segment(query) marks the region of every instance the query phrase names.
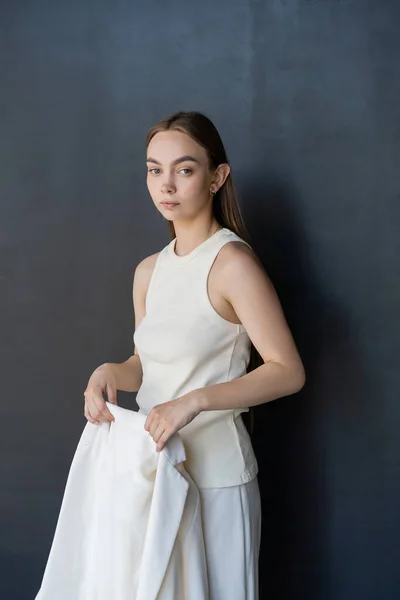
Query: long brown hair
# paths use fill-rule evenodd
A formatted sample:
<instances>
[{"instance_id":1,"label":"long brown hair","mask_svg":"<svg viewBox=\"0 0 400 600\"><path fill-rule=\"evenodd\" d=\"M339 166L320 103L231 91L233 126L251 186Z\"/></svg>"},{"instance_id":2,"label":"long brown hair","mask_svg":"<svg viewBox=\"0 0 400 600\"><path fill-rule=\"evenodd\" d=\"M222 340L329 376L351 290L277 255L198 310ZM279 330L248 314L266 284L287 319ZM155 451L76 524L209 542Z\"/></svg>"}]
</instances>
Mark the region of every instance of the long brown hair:
<instances>
[{"instance_id":1,"label":"long brown hair","mask_svg":"<svg viewBox=\"0 0 400 600\"><path fill-rule=\"evenodd\" d=\"M212 170L217 168L219 164L225 163L229 164L226 152L220 136L216 128L210 119L203 114L195 111L187 112L179 111L168 116L160 121L149 130L146 140L146 149L151 140L157 133L172 130L177 130L186 134L206 150L209 162L209 168ZM213 197L213 213L215 218L221 226L229 229L251 245L250 236L246 228L241 214L237 196L230 171L224 183ZM252 371L264 362L255 347L251 342L250 360L246 372ZM248 418L248 423L244 420L251 434L254 427L254 416L253 407L249 407ZM169 221L171 239L175 238L175 230L173 222Z\"/></svg>"}]
</instances>

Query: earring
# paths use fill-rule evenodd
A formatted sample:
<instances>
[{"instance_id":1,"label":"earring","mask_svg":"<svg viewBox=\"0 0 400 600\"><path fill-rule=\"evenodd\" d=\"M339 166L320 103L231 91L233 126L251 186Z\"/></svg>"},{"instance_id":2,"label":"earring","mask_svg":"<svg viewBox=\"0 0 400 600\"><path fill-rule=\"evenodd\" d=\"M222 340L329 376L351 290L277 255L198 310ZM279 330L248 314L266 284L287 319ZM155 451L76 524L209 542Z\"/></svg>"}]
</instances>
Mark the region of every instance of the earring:
<instances>
[{"instance_id":1,"label":"earring","mask_svg":"<svg viewBox=\"0 0 400 600\"><path fill-rule=\"evenodd\" d=\"M216 194L216 190L211 189L210 192L213 196L214 195Z\"/></svg>"}]
</instances>

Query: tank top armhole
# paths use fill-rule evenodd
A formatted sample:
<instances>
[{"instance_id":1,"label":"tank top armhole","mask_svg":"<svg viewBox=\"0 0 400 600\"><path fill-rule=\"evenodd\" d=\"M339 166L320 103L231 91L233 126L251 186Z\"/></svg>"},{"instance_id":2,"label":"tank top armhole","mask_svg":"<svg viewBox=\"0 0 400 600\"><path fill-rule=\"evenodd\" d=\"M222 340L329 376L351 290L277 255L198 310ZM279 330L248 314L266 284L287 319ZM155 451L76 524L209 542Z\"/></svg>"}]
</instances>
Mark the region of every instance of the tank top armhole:
<instances>
[{"instance_id":1,"label":"tank top armhole","mask_svg":"<svg viewBox=\"0 0 400 600\"><path fill-rule=\"evenodd\" d=\"M220 245L215 250L206 270L204 286L203 287L203 297L208 310L209 316L213 319L215 323L221 327L229 328L237 333L246 333L246 329L242 323L235 323L228 320L221 316L216 310L212 304L208 294L208 283L209 275L217 257L222 248L228 243L238 241L247 245L251 249L253 248L246 241L236 235L233 239L224 239Z\"/></svg>"},{"instance_id":2,"label":"tank top armhole","mask_svg":"<svg viewBox=\"0 0 400 600\"><path fill-rule=\"evenodd\" d=\"M156 260L153 271L151 275L148 287L146 294L145 302L146 314L148 311L151 298L151 293L152 289L154 286L154 284L158 270L159 270L162 259L162 255L163 255L164 250L165 249L161 250Z\"/></svg>"}]
</instances>

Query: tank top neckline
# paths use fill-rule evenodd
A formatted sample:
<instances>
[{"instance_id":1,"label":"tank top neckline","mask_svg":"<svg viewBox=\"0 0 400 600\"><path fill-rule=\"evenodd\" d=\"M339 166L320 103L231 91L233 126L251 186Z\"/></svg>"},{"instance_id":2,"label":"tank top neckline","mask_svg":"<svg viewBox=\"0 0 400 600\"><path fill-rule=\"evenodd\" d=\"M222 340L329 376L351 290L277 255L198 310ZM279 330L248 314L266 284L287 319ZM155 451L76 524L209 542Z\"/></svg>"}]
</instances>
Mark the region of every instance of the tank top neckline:
<instances>
[{"instance_id":1,"label":"tank top neckline","mask_svg":"<svg viewBox=\"0 0 400 600\"><path fill-rule=\"evenodd\" d=\"M224 227L216 231L216 232L194 248L192 251L185 255L180 256L175 253L175 249L176 237L167 245L167 252L169 256L170 260L177 264L183 264L193 259L197 255L200 250L202 250L223 233L231 231Z\"/></svg>"}]
</instances>

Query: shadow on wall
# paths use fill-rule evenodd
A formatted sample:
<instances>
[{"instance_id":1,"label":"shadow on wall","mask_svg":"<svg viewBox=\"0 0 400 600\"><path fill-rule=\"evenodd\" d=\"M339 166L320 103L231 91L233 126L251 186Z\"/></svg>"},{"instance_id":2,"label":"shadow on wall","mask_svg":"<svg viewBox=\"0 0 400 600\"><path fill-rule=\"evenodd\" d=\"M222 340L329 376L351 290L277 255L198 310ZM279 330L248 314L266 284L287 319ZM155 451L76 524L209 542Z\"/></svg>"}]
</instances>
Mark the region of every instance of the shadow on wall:
<instances>
[{"instance_id":1,"label":"shadow on wall","mask_svg":"<svg viewBox=\"0 0 400 600\"><path fill-rule=\"evenodd\" d=\"M259 465L259 479L263 510L260 567L260 598L287 600L299 597L318 600L329 596L334 586L335 573L331 571L332 551L332 502L330 490L334 483L329 461L329 441L332 431L346 426L348 415L361 410L366 387L366 369L361 352L350 337L351 324L343 308L332 296L314 268L299 209L301 205L299 194L286 183L274 177L265 176L265 181L240 186L239 197L252 200L241 204L244 219L252 239L252 244L275 287L306 370L306 383L301 392L255 407L253 442ZM337 440L333 440L334 452L346 452L346 448L337 448Z\"/></svg>"}]
</instances>

